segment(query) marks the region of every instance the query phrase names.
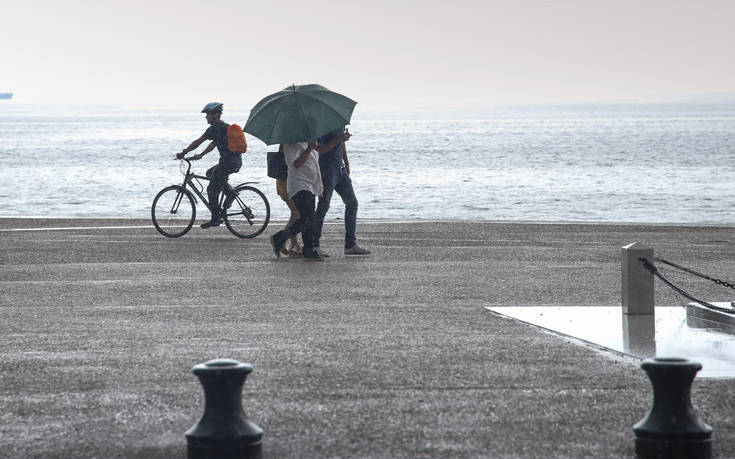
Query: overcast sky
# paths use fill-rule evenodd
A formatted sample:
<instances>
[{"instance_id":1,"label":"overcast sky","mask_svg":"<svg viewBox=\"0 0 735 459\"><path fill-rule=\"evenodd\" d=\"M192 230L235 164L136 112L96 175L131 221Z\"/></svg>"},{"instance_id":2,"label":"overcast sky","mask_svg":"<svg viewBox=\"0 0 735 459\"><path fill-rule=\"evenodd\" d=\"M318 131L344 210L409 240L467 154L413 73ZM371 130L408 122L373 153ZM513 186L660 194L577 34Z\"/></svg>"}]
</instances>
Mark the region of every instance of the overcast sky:
<instances>
[{"instance_id":1,"label":"overcast sky","mask_svg":"<svg viewBox=\"0 0 735 459\"><path fill-rule=\"evenodd\" d=\"M359 101L362 107L471 106L609 101L644 101L735 92L735 0L662 1L588 0L518 1L431 0L291 1L208 0L204 1L110 0L0 0L0 92L15 91L14 103L61 103L146 105L154 109L191 104L199 107L211 99L248 109L262 97L291 84L319 83Z\"/></svg>"}]
</instances>

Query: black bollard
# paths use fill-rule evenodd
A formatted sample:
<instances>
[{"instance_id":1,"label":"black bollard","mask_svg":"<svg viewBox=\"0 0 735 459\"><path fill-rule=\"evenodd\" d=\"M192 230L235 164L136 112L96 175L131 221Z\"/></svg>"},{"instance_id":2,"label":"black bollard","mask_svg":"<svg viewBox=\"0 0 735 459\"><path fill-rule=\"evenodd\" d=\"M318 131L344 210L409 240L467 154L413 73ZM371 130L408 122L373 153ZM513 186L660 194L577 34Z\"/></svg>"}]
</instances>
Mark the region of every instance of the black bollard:
<instances>
[{"instance_id":1,"label":"black bollard","mask_svg":"<svg viewBox=\"0 0 735 459\"><path fill-rule=\"evenodd\" d=\"M246 376L253 370L251 365L228 359L215 359L193 367L192 372L199 378L205 392L205 409L201 419L185 433L187 440L187 458L192 459L224 459L259 458L261 454L261 446L263 431L259 426L248 420L242 407L242 389Z\"/></svg>"},{"instance_id":2,"label":"black bollard","mask_svg":"<svg viewBox=\"0 0 735 459\"><path fill-rule=\"evenodd\" d=\"M646 417L634 426L635 442L635 452L638 458L672 458L691 459L710 458L712 453L712 428L700 420L691 403L691 386L697 373L703 366L699 363L680 358L652 358L642 362L641 367L647 374L653 386L653 405Z\"/></svg>"}]
</instances>

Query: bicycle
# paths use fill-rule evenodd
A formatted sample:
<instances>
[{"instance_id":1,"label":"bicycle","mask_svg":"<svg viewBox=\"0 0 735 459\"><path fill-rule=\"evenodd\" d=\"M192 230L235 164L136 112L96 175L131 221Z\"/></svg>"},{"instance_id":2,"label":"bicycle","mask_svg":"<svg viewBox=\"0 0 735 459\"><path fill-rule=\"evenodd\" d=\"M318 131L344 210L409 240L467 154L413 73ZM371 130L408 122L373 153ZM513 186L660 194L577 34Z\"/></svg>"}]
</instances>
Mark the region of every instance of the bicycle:
<instances>
[{"instance_id":1,"label":"bicycle","mask_svg":"<svg viewBox=\"0 0 735 459\"><path fill-rule=\"evenodd\" d=\"M193 226L196 216L196 199L187 186L188 185L201 202L211 211L211 206L203 193L204 187L200 180L209 181L208 177L191 172L191 161L184 157L180 165L180 170L184 176L183 184L179 185L173 185L163 188L154 198L151 209L151 214L153 223L158 232L169 238L176 238L185 235ZM221 218L231 233L240 238L254 238L263 232L267 227L270 216L270 207L267 198L260 190L250 185L257 182L244 182L232 188L229 183L225 183L225 192L221 194L219 204L223 210ZM183 165L185 161L187 165L185 173Z\"/></svg>"}]
</instances>

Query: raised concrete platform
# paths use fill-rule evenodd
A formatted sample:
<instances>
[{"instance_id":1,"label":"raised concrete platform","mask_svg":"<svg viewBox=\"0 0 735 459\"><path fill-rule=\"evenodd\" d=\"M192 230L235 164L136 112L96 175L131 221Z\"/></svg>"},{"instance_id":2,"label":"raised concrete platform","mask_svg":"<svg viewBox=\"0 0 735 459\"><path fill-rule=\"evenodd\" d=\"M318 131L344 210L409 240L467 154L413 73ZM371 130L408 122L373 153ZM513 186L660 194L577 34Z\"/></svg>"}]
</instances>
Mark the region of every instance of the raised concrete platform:
<instances>
[{"instance_id":1,"label":"raised concrete platform","mask_svg":"<svg viewBox=\"0 0 735 459\"><path fill-rule=\"evenodd\" d=\"M732 302L710 302L711 305L721 309L714 309L701 304L692 302L687 304L687 322L689 326L693 328L710 329L717 330L727 334L735 336L735 308Z\"/></svg>"},{"instance_id":2,"label":"raised concrete platform","mask_svg":"<svg viewBox=\"0 0 735 459\"><path fill-rule=\"evenodd\" d=\"M631 457L633 449L632 426L643 417L651 405L651 387L636 358L615 358L572 340L487 312L486 306L618 306L620 302L620 247L639 240L654 248L657 254L729 280L735 278L734 228L643 225L520 224L456 222L358 223L359 242L374 251L369 258L350 259L341 256L341 225L328 224L323 245L333 256L321 264L273 258L266 235L247 242L233 237L226 229L196 230L179 240L164 239L146 221L3 219L0 228L0 457L183 457L186 446L184 435L202 413L203 392L190 367L220 356L253 364L242 395L248 416L265 430L263 450L265 457ZM691 396L703 420L713 426L715 457L735 457L735 412L731 395L732 380L697 378ZM709 299L719 297L699 281L682 280L681 286ZM656 304L681 304L673 292L657 287Z\"/></svg>"}]
</instances>

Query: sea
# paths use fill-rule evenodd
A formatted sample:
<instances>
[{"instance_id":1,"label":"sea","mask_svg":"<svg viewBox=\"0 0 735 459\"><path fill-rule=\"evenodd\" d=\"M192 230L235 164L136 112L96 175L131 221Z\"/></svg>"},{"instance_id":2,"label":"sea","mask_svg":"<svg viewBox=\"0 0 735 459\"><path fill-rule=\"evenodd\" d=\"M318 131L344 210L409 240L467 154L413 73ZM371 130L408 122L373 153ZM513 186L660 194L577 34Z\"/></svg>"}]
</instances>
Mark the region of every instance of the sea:
<instances>
[{"instance_id":1,"label":"sea","mask_svg":"<svg viewBox=\"0 0 735 459\"><path fill-rule=\"evenodd\" d=\"M347 143L353 184L359 203L358 218L380 220L531 221L556 222L631 222L693 224L735 224L735 103L664 103L656 104L596 104L478 108L379 110L357 105L349 128L354 137ZM2 102L0 108L0 170L3 176L0 191L0 217L82 217L149 218L151 202L160 188L183 181L180 166L173 156L202 134L207 126L203 115L194 109L139 109L102 106L36 106ZM240 172L231 176L230 183L252 182L268 196L273 219L287 219L288 209L275 192L275 181L266 175L266 152L275 149L246 134L249 145ZM226 105L223 120L244 125L249 111L228 110ZM344 206L335 194L327 219L343 219ZM217 162L216 150L194 165L202 172ZM199 216L207 215L202 205Z\"/></svg>"}]
</instances>

